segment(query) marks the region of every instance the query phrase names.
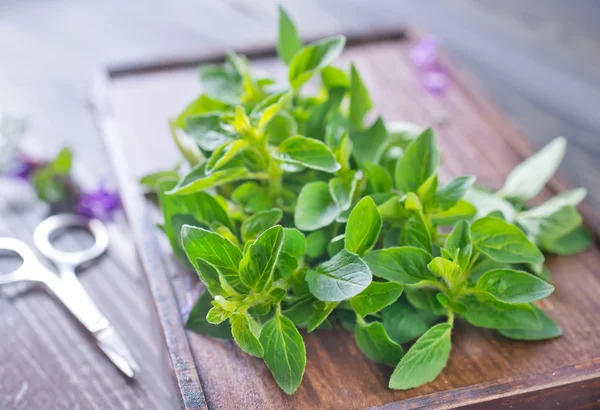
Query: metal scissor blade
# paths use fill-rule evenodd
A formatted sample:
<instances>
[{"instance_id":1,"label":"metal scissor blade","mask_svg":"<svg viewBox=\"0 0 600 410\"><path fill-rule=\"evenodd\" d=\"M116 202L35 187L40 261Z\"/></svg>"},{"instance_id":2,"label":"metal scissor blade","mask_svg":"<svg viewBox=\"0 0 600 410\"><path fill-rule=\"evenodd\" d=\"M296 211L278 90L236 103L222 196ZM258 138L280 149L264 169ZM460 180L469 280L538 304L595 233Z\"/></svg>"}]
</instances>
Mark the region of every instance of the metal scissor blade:
<instances>
[{"instance_id":1,"label":"metal scissor blade","mask_svg":"<svg viewBox=\"0 0 600 410\"><path fill-rule=\"evenodd\" d=\"M109 326L95 334L95 337L100 348L119 370L132 379L138 370L139 372L139 368L125 344L115 331L112 326Z\"/></svg>"}]
</instances>

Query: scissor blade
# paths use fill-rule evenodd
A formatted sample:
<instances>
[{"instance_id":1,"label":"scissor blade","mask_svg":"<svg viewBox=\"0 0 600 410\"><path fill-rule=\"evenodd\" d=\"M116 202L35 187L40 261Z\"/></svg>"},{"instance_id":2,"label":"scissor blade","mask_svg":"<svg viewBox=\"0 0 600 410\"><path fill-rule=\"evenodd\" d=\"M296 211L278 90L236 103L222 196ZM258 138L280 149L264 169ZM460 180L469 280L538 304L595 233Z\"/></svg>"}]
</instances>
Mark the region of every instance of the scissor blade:
<instances>
[{"instance_id":1,"label":"scissor blade","mask_svg":"<svg viewBox=\"0 0 600 410\"><path fill-rule=\"evenodd\" d=\"M94 335L100 348L119 370L132 379L138 370L139 372L139 368L125 344L115 331L113 327L110 326Z\"/></svg>"}]
</instances>

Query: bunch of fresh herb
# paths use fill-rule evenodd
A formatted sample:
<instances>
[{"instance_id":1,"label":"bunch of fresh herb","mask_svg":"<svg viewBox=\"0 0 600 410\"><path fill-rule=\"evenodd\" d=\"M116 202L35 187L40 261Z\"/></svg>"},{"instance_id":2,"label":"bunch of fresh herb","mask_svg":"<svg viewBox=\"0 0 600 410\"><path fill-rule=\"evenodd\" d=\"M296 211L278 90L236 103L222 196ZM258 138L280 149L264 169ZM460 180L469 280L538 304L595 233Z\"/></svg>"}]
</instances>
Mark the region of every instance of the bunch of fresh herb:
<instances>
[{"instance_id":1,"label":"bunch of fresh herb","mask_svg":"<svg viewBox=\"0 0 600 410\"><path fill-rule=\"evenodd\" d=\"M503 189L497 195L473 189L474 177L462 175L442 185L438 179L439 151L431 128L413 135L414 127L390 132L380 117L367 126L364 118L374 105L354 64L348 73L332 65L346 43L341 35L303 46L289 17L280 10L278 55L288 67L288 87L281 91L273 80L253 77L245 57L230 53L224 66L201 67L203 93L170 122L173 138L192 169L181 177L179 169L150 174L141 181L157 191L164 218L163 228L177 257L194 268L207 289L191 312L186 326L194 331L219 338L233 338L244 352L264 359L280 387L288 394L295 392L302 380L306 362L305 346L299 328L309 331L330 327L337 321L354 332L357 345L371 360L396 366L388 385L395 389L409 389L434 380L445 366L451 349L451 335L456 316L475 326L496 329L506 337L521 340L543 340L561 335L561 328L533 303L550 295L555 288L547 281L524 270L545 261L540 248L561 253L584 249L570 247L570 235L580 235L581 219L574 208L583 192L564 194L535 209L524 210L524 202L539 192L558 165L556 150L565 150L561 139L514 170ZM320 82L316 93L308 94L303 86L309 81ZM401 345L416 341L405 354Z\"/></svg>"}]
</instances>

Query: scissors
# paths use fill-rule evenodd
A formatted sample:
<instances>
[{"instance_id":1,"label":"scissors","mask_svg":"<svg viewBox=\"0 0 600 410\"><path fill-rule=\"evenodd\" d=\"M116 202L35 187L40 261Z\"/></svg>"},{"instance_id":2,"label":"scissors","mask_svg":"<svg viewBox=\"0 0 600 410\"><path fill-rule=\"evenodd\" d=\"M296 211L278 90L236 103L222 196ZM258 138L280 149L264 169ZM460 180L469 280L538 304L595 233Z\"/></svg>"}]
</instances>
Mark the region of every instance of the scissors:
<instances>
[{"instance_id":1,"label":"scissors","mask_svg":"<svg viewBox=\"0 0 600 410\"><path fill-rule=\"evenodd\" d=\"M125 344L107 319L98 309L76 276L76 268L102 255L108 247L109 239L105 226L97 219L89 219L70 214L62 214L49 217L40 223L34 233L34 241L39 251L51 261L58 270L58 274L52 273L38 260L33 250L23 242L14 238L0 237L0 251L11 251L17 254L23 261L22 265L14 271L6 274L0 274L0 286L21 282L28 282L44 285L79 321L92 335L98 346L117 368L128 377L133 378L135 373L139 368ZM94 238L95 242L91 247L80 251L63 251L55 247L51 242L58 232L71 227L80 227L88 230Z\"/></svg>"}]
</instances>

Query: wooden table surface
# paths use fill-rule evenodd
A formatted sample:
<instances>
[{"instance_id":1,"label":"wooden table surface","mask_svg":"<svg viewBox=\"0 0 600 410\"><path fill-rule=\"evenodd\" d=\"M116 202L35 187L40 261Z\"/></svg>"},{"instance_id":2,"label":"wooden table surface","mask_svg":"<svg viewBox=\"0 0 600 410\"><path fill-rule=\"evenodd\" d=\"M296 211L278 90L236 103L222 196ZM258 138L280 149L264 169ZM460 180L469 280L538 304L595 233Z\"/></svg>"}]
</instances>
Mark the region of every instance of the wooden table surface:
<instances>
[{"instance_id":1,"label":"wooden table surface","mask_svg":"<svg viewBox=\"0 0 600 410\"><path fill-rule=\"evenodd\" d=\"M300 0L283 2L306 38L341 32L368 32L375 28L410 26L437 35L456 62L474 72L490 96L529 138L536 149L557 135L567 135L570 145L562 173L574 185L582 185L590 190L589 203L596 209L600 201L600 163L598 159L600 127L600 29L597 24L600 10L592 0L569 2L558 0L453 1L452 5L431 0ZM72 146L76 154L76 177L90 186L100 178L111 177L104 151L87 104L91 74L109 62L149 60L275 42L277 9L274 0L180 1L139 0L91 2L6 0L0 6L0 110L27 114L30 124L26 145L34 155L51 155L64 143ZM133 349L143 371L135 383L127 383L99 352L65 311L44 293L33 289L16 298L0 297L0 409L62 408L83 409L165 409L173 407L177 399L150 297L123 215L109 226L112 243L109 255L80 275L85 287ZM32 230L47 212L26 186L0 179L0 236L8 235L31 241Z\"/></svg>"}]
</instances>

